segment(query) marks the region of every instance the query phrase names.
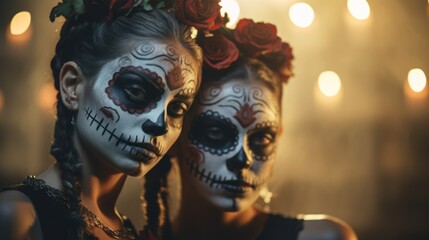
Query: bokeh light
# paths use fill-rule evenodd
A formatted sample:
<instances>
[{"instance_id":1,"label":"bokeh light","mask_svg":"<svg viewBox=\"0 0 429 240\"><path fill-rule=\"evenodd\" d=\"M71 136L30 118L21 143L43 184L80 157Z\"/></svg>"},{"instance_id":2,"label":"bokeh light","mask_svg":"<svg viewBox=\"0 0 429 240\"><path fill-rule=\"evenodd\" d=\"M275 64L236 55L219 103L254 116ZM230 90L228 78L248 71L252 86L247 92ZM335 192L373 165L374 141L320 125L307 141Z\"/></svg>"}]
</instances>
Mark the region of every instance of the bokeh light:
<instances>
[{"instance_id":1,"label":"bokeh light","mask_svg":"<svg viewBox=\"0 0 429 240\"><path fill-rule=\"evenodd\" d=\"M306 28L310 26L313 23L315 16L313 8L308 4L307 3L299 2L301 3L296 3L291 6L289 10L289 16L292 22L297 26L301 28Z\"/></svg>"},{"instance_id":2,"label":"bokeh light","mask_svg":"<svg viewBox=\"0 0 429 240\"><path fill-rule=\"evenodd\" d=\"M26 32L30 26L31 22L31 16L30 12L26 11L22 11L22 12L17 13L12 19L10 23L10 33L13 35L20 35Z\"/></svg>"},{"instance_id":3,"label":"bokeh light","mask_svg":"<svg viewBox=\"0 0 429 240\"><path fill-rule=\"evenodd\" d=\"M425 74L423 70L418 68L413 68L415 69L411 69L408 73L408 83L410 87L413 91L417 93L422 92L425 88L427 83L427 79Z\"/></svg>"},{"instance_id":4,"label":"bokeh light","mask_svg":"<svg viewBox=\"0 0 429 240\"><path fill-rule=\"evenodd\" d=\"M360 20L365 20L369 18L370 14L370 8L369 3L365 0L348 0L347 2L347 6L350 13L355 19Z\"/></svg>"},{"instance_id":5,"label":"bokeh light","mask_svg":"<svg viewBox=\"0 0 429 240\"><path fill-rule=\"evenodd\" d=\"M341 89L341 81L339 75L332 71L323 71L319 76L318 81L318 85L320 90L323 95L329 97L333 97L337 95Z\"/></svg>"},{"instance_id":6,"label":"bokeh light","mask_svg":"<svg viewBox=\"0 0 429 240\"><path fill-rule=\"evenodd\" d=\"M236 24L238 20L240 12L240 7L236 0L222 0L220 3L221 7L222 5L221 13L223 16L226 12L227 13L230 20L226 25L229 28L233 28Z\"/></svg>"},{"instance_id":7,"label":"bokeh light","mask_svg":"<svg viewBox=\"0 0 429 240\"><path fill-rule=\"evenodd\" d=\"M56 100L57 91L54 87L52 83L45 83L40 90L38 97L38 104L41 109L45 111L50 111L54 109L54 104L55 106Z\"/></svg>"}]
</instances>

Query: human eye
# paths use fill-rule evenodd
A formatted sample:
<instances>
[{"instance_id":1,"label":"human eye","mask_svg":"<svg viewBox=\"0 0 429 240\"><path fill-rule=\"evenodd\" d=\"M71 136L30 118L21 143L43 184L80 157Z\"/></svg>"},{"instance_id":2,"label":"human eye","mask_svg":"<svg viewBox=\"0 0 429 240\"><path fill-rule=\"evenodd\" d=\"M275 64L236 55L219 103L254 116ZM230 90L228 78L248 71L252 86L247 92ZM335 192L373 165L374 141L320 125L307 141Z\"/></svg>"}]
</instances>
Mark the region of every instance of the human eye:
<instances>
[{"instance_id":1,"label":"human eye","mask_svg":"<svg viewBox=\"0 0 429 240\"><path fill-rule=\"evenodd\" d=\"M274 142L274 138L275 138L273 134L268 132L257 132L259 133L254 133L250 138L250 143L251 141L252 145L259 147L265 147Z\"/></svg>"},{"instance_id":2,"label":"human eye","mask_svg":"<svg viewBox=\"0 0 429 240\"><path fill-rule=\"evenodd\" d=\"M259 129L249 134L248 141L249 148L252 150L255 155L260 156L267 156L273 153L275 149L275 145L277 129L271 128L262 128L264 129Z\"/></svg>"},{"instance_id":3,"label":"human eye","mask_svg":"<svg viewBox=\"0 0 429 240\"><path fill-rule=\"evenodd\" d=\"M190 137L194 143L203 146L204 149L213 153L224 153L228 152L236 146L238 137L238 132L235 126L229 121L222 116L213 114L213 112L209 111L199 116L195 117L192 122L190 132Z\"/></svg>"},{"instance_id":4,"label":"human eye","mask_svg":"<svg viewBox=\"0 0 429 240\"><path fill-rule=\"evenodd\" d=\"M220 141L225 139L225 136L224 131L221 127L217 126L208 126L206 130L206 134L207 138L217 141Z\"/></svg>"},{"instance_id":5,"label":"human eye","mask_svg":"<svg viewBox=\"0 0 429 240\"><path fill-rule=\"evenodd\" d=\"M126 86L125 85L124 91L128 99L129 99L136 102L141 102L146 100L147 98L147 91L144 87L139 85L140 84L131 84Z\"/></svg>"},{"instance_id":6,"label":"human eye","mask_svg":"<svg viewBox=\"0 0 429 240\"><path fill-rule=\"evenodd\" d=\"M186 112L188 109L188 105L185 103L181 101L173 101L168 105L167 110L168 115L173 117L176 118L183 117Z\"/></svg>"}]
</instances>

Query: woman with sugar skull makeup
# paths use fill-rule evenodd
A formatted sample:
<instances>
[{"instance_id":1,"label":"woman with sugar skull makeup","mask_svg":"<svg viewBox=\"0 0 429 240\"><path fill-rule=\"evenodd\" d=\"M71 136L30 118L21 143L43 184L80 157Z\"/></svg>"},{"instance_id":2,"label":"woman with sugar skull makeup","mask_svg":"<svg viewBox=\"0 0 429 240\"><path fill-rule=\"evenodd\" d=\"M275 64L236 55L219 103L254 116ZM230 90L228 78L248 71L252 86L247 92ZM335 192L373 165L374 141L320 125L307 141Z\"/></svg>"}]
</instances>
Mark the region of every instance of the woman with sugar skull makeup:
<instances>
[{"instance_id":1,"label":"woman with sugar skull makeup","mask_svg":"<svg viewBox=\"0 0 429 240\"><path fill-rule=\"evenodd\" d=\"M181 178L181 201L176 218L170 223L166 214L167 221L158 229L153 227L151 231L163 235L164 239L189 240L203 239L207 240L248 239L268 240L285 239L357 239L352 229L345 223L340 220L329 216L313 220L311 215L304 215L298 218L271 214L258 209L254 205L271 174L275 157L281 120L282 84L287 82L292 73L291 69L292 51L289 45L278 37L274 25L241 18L234 30L223 28L216 31L210 36L199 34L197 40L203 50L203 80L201 88L194 103L184 121L184 128L176 146L171 154L177 157ZM171 163L166 156L151 174L165 174ZM166 194L165 190L160 193Z\"/></svg>"},{"instance_id":2,"label":"woman with sugar skull makeup","mask_svg":"<svg viewBox=\"0 0 429 240\"><path fill-rule=\"evenodd\" d=\"M0 195L0 233L1 239L129 239L138 239L137 235L129 221L116 210L115 203L128 175L133 176L144 176L161 158L177 139L181 131L183 117L192 103L200 83L202 55L192 36L191 25L207 32L217 27L220 14L219 0L210 0L191 5L165 0L64 0L51 11L51 22L62 15L66 19L51 63L57 94L57 119L51 153L57 163L37 177L29 176L22 184L3 189ZM175 15L183 17L187 11L204 12L196 21L179 22Z\"/></svg>"}]
</instances>

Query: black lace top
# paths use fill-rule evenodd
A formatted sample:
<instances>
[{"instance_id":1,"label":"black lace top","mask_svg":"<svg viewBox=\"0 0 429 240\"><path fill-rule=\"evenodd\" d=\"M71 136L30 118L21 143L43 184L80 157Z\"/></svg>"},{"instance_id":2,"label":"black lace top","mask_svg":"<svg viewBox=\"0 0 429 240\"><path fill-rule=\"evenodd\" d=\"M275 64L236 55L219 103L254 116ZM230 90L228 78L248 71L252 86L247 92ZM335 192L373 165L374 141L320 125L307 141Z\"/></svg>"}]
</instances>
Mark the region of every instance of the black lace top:
<instances>
[{"instance_id":1,"label":"black lace top","mask_svg":"<svg viewBox=\"0 0 429 240\"><path fill-rule=\"evenodd\" d=\"M51 240L68 239L67 234L68 230L67 215L68 214L67 203L61 191L46 185L44 181L31 176L29 176L20 184L2 189L0 191L13 190L19 191L25 194L31 201L37 213L37 216L40 223L44 240ZM137 236L136 231L130 220L124 216L122 216L125 227L130 229L135 236Z\"/></svg>"},{"instance_id":2,"label":"black lace top","mask_svg":"<svg viewBox=\"0 0 429 240\"><path fill-rule=\"evenodd\" d=\"M285 217L281 215L274 214L270 214L264 226L262 233L258 236L257 240L297 240L299 232L303 229L303 220L301 219Z\"/></svg>"}]
</instances>

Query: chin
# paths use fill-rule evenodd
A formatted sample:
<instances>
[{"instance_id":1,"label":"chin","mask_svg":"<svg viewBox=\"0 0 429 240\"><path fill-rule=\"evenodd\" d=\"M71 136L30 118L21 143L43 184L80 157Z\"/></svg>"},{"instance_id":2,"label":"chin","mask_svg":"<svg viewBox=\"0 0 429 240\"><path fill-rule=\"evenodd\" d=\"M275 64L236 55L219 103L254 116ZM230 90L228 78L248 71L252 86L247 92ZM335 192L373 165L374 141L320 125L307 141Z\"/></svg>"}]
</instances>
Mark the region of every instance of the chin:
<instances>
[{"instance_id":1,"label":"chin","mask_svg":"<svg viewBox=\"0 0 429 240\"><path fill-rule=\"evenodd\" d=\"M221 197L216 197L210 200L209 200L213 206L219 209L220 210L227 212L238 212L243 211L251 207L252 205L255 201L254 199L239 197L228 197L225 196Z\"/></svg>"}]
</instances>

